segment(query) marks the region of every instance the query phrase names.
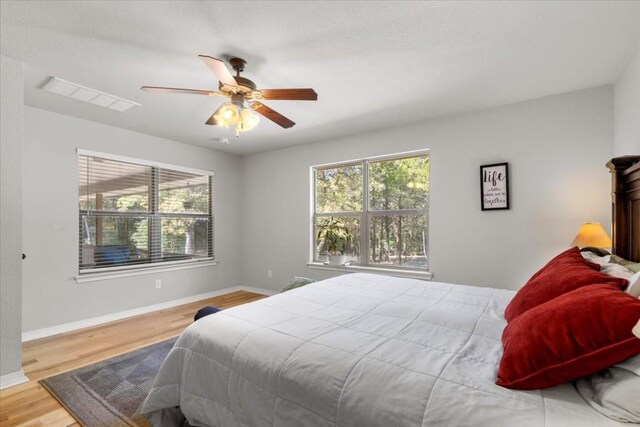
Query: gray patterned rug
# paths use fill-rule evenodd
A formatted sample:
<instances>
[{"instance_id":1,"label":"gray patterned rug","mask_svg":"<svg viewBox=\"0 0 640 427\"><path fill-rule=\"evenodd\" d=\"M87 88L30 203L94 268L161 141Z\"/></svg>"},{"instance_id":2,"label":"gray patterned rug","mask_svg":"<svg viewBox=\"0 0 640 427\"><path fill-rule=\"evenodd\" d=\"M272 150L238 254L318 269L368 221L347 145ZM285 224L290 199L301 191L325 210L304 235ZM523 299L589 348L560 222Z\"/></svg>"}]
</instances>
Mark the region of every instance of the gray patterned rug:
<instances>
[{"instance_id":1,"label":"gray patterned rug","mask_svg":"<svg viewBox=\"0 0 640 427\"><path fill-rule=\"evenodd\" d=\"M93 427L111 427L122 426L145 427L150 425L146 418L139 413L139 409L150 390L156 374L177 338L168 340L91 365L45 379L40 382L74 417L82 426Z\"/></svg>"}]
</instances>

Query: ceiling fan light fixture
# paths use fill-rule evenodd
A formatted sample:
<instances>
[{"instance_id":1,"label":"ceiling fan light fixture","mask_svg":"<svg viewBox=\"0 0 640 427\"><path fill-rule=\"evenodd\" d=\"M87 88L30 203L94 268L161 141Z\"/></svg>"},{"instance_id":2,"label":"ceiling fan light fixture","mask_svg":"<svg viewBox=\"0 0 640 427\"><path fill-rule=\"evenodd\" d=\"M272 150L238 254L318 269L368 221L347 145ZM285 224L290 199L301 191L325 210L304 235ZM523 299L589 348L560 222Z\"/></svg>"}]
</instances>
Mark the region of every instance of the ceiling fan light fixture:
<instances>
[{"instance_id":1,"label":"ceiling fan light fixture","mask_svg":"<svg viewBox=\"0 0 640 427\"><path fill-rule=\"evenodd\" d=\"M217 123L227 128L236 124L237 124L240 117L240 111L237 105L231 102L227 102L222 104L214 114L214 117Z\"/></svg>"},{"instance_id":2,"label":"ceiling fan light fixture","mask_svg":"<svg viewBox=\"0 0 640 427\"><path fill-rule=\"evenodd\" d=\"M256 127L260 122L260 117L249 109L245 107L241 112L240 116L240 120L238 122L236 126L240 132L244 132L249 131Z\"/></svg>"}]
</instances>

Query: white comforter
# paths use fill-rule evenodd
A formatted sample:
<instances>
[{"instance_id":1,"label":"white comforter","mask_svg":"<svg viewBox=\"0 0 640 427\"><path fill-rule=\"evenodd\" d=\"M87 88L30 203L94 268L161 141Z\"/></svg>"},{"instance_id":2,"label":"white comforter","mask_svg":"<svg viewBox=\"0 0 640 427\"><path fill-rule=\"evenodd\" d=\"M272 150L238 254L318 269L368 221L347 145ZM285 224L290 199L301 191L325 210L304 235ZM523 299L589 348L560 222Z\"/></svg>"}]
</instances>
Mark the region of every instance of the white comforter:
<instances>
[{"instance_id":1,"label":"white comforter","mask_svg":"<svg viewBox=\"0 0 640 427\"><path fill-rule=\"evenodd\" d=\"M366 274L351 274L319 282L262 300L223 311L197 321L184 332L162 366L142 410L158 425L170 423L160 421L170 408L179 406L192 425L224 427L245 426L428 426L592 426L621 425L601 415L585 403L571 383L540 391L513 391L494 385L502 349L500 339L505 323L503 316L505 306L514 295L513 291L474 287Z\"/></svg>"}]
</instances>

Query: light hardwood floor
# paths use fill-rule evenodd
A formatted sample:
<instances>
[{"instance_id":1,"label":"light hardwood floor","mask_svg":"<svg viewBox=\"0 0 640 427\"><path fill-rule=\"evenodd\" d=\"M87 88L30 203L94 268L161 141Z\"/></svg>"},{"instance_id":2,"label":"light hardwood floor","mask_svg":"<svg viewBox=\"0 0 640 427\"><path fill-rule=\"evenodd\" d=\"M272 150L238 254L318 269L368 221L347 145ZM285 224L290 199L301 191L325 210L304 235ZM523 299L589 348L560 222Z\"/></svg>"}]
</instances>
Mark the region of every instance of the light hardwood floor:
<instances>
[{"instance_id":1,"label":"light hardwood floor","mask_svg":"<svg viewBox=\"0 0 640 427\"><path fill-rule=\"evenodd\" d=\"M243 291L238 291L209 299L76 331L32 341L23 344L23 369L30 382L0 391L0 426L46 426L50 427L65 426L79 426L67 411L39 384L38 380L100 361L179 335L193 320L193 316L198 309L206 305L212 305L223 309L264 298L264 295Z\"/></svg>"}]
</instances>

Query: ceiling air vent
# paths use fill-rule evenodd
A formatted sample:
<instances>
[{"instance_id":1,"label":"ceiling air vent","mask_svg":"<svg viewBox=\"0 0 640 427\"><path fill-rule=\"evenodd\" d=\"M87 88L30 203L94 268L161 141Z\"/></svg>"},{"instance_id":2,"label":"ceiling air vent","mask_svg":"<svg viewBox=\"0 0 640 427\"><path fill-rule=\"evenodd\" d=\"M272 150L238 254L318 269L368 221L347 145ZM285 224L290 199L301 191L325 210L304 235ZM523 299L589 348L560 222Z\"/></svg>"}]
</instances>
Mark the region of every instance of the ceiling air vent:
<instances>
[{"instance_id":1,"label":"ceiling air vent","mask_svg":"<svg viewBox=\"0 0 640 427\"><path fill-rule=\"evenodd\" d=\"M141 104L131 101L90 88L61 79L53 76L42 88L42 90L93 104L99 106L108 108L115 111L124 112L135 106L139 106Z\"/></svg>"}]
</instances>

